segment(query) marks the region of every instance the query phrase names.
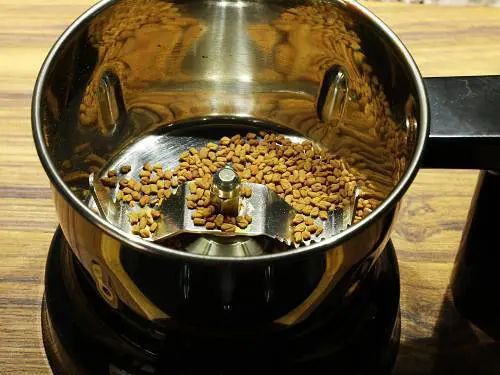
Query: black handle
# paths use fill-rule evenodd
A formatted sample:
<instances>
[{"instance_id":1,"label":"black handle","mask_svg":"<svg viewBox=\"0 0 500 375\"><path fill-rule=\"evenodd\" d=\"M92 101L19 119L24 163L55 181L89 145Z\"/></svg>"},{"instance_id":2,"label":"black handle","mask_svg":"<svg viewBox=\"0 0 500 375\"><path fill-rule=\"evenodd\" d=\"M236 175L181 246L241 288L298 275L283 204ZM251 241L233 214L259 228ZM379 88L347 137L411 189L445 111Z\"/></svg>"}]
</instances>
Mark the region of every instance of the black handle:
<instances>
[{"instance_id":1,"label":"black handle","mask_svg":"<svg viewBox=\"0 0 500 375\"><path fill-rule=\"evenodd\" d=\"M422 168L445 168L468 169L500 170L500 76L475 76L473 77L453 77L425 78L425 83L428 95L430 108L430 134Z\"/></svg>"}]
</instances>

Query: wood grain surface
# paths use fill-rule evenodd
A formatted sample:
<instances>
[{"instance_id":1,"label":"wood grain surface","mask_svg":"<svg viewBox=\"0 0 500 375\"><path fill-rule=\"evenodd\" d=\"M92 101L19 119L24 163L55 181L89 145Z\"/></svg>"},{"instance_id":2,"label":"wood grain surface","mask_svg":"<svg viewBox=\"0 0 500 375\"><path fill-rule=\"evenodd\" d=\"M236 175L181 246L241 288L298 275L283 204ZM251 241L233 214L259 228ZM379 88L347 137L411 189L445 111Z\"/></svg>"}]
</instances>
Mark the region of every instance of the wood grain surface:
<instances>
[{"instance_id":1,"label":"wood grain surface","mask_svg":"<svg viewBox=\"0 0 500 375\"><path fill-rule=\"evenodd\" d=\"M44 266L49 244L57 224L48 181L38 160L31 137L30 118L31 93L38 70L50 46L69 23L93 2L86 0L0 0L0 213L0 352L0 374L49 374L50 370L44 355L40 330L40 306L43 289ZM500 352L489 339L462 320L453 308L447 293L451 270L477 176L477 171L422 170L405 198L393 237L400 261L402 289L402 343L395 374L480 374L494 373L492 361L499 361ZM491 74L500 74L500 9L366 3L372 10L395 30L410 50L425 76Z\"/></svg>"}]
</instances>

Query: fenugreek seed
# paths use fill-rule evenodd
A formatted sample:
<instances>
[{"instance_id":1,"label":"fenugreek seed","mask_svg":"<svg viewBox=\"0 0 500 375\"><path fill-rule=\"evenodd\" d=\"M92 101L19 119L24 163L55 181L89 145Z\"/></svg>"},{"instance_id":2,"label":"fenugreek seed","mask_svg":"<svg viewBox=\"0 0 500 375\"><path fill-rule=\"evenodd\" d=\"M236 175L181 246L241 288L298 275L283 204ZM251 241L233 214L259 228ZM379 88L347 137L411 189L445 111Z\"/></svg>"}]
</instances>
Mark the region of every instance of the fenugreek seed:
<instances>
[{"instance_id":1,"label":"fenugreek seed","mask_svg":"<svg viewBox=\"0 0 500 375\"><path fill-rule=\"evenodd\" d=\"M206 221L205 226L206 229L211 230L216 228L216 224L214 222Z\"/></svg>"},{"instance_id":2,"label":"fenugreek seed","mask_svg":"<svg viewBox=\"0 0 500 375\"><path fill-rule=\"evenodd\" d=\"M297 232L301 232L305 230L306 228L306 226L304 222L302 222L295 226L294 231Z\"/></svg>"},{"instance_id":3,"label":"fenugreek seed","mask_svg":"<svg viewBox=\"0 0 500 375\"><path fill-rule=\"evenodd\" d=\"M146 206L149 202L149 197L148 195L144 195L140 198L139 202L141 206L142 207Z\"/></svg>"},{"instance_id":4,"label":"fenugreek seed","mask_svg":"<svg viewBox=\"0 0 500 375\"><path fill-rule=\"evenodd\" d=\"M216 223L217 227L221 227L221 226L224 222L224 216L220 214L218 214L215 219L215 225Z\"/></svg>"},{"instance_id":5,"label":"fenugreek seed","mask_svg":"<svg viewBox=\"0 0 500 375\"><path fill-rule=\"evenodd\" d=\"M128 187L126 187L122 190L124 194L131 194L133 190Z\"/></svg>"},{"instance_id":6,"label":"fenugreek seed","mask_svg":"<svg viewBox=\"0 0 500 375\"><path fill-rule=\"evenodd\" d=\"M178 186L178 182L177 179L172 179L171 182L171 186L172 188L176 188Z\"/></svg>"},{"instance_id":7,"label":"fenugreek seed","mask_svg":"<svg viewBox=\"0 0 500 375\"><path fill-rule=\"evenodd\" d=\"M317 235L315 236L318 236L323 232L324 228L323 226L318 226L318 227L315 234Z\"/></svg>"},{"instance_id":8,"label":"fenugreek seed","mask_svg":"<svg viewBox=\"0 0 500 375\"><path fill-rule=\"evenodd\" d=\"M207 146L208 149L214 151L216 151L218 149L218 145L214 143L208 143Z\"/></svg>"},{"instance_id":9,"label":"fenugreek seed","mask_svg":"<svg viewBox=\"0 0 500 375\"><path fill-rule=\"evenodd\" d=\"M149 182L152 183L156 184L158 182L159 178L157 175L155 176L153 176L151 177Z\"/></svg>"},{"instance_id":10,"label":"fenugreek seed","mask_svg":"<svg viewBox=\"0 0 500 375\"><path fill-rule=\"evenodd\" d=\"M206 222L207 221L203 218L197 217L193 219L193 221L194 225L199 226L204 226Z\"/></svg>"},{"instance_id":11,"label":"fenugreek seed","mask_svg":"<svg viewBox=\"0 0 500 375\"><path fill-rule=\"evenodd\" d=\"M302 198L301 197L300 191L295 189L295 190L292 191L293 197L296 199Z\"/></svg>"},{"instance_id":12,"label":"fenugreek seed","mask_svg":"<svg viewBox=\"0 0 500 375\"><path fill-rule=\"evenodd\" d=\"M158 227L158 223L154 222L150 225L150 228L149 228L151 232L155 232L156 231Z\"/></svg>"},{"instance_id":13,"label":"fenugreek seed","mask_svg":"<svg viewBox=\"0 0 500 375\"><path fill-rule=\"evenodd\" d=\"M170 190L166 190L164 194L164 197L167 199L171 197L172 193L172 191Z\"/></svg>"},{"instance_id":14,"label":"fenugreek seed","mask_svg":"<svg viewBox=\"0 0 500 375\"><path fill-rule=\"evenodd\" d=\"M187 203L186 204L189 209L193 209L197 207L197 204L193 201L187 201Z\"/></svg>"},{"instance_id":15,"label":"fenugreek seed","mask_svg":"<svg viewBox=\"0 0 500 375\"><path fill-rule=\"evenodd\" d=\"M242 164L238 163L234 163L236 164L233 164L234 169L239 172L240 172L244 171L245 167Z\"/></svg>"},{"instance_id":16,"label":"fenugreek seed","mask_svg":"<svg viewBox=\"0 0 500 375\"><path fill-rule=\"evenodd\" d=\"M151 235L151 233L149 229L147 228L143 228L145 229L141 229L140 232L139 232L142 238L149 238Z\"/></svg>"},{"instance_id":17,"label":"fenugreek seed","mask_svg":"<svg viewBox=\"0 0 500 375\"><path fill-rule=\"evenodd\" d=\"M121 180L120 178L119 184L121 187L125 187L128 186L129 182L127 179L122 178Z\"/></svg>"},{"instance_id":18,"label":"fenugreek seed","mask_svg":"<svg viewBox=\"0 0 500 375\"><path fill-rule=\"evenodd\" d=\"M310 215L311 217L316 218L319 214L319 208L317 207L313 207L310 213Z\"/></svg>"},{"instance_id":19,"label":"fenugreek seed","mask_svg":"<svg viewBox=\"0 0 500 375\"><path fill-rule=\"evenodd\" d=\"M302 213L306 215L310 215L312 210L312 206L308 205L307 205L302 209Z\"/></svg>"},{"instance_id":20,"label":"fenugreek seed","mask_svg":"<svg viewBox=\"0 0 500 375\"><path fill-rule=\"evenodd\" d=\"M296 243L300 243L302 240L302 236L301 232L295 232L294 235L294 242Z\"/></svg>"},{"instance_id":21,"label":"fenugreek seed","mask_svg":"<svg viewBox=\"0 0 500 375\"><path fill-rule=\"evenodd\" d=\"M318 227L318 226L314 224L312 225L307 226L306 230L310 233L313 234L317 231Z\"/></svg>"},{"instance_id":22,"label":"fenugreek seed","mask_svg":"<svg viewBox=\"0 0 500 375\"><path fill-rule=\"evenodd\" d=\"M148 163L144 163L143 168L145 170L150 172L153 171L154 168Z\"/></svg>"},{"instance_id":23,"label":"fenugreek seed","mask_svg":"<svg viewBox=\"0 0 500 375\"><path fill-rule=\"evenodd\" d=\"M107 173L107 175L109 178L117 176L117 174L116 170L109 170Z\"/></svg>"},{"instance_id":24,"label":"fenugreek seed","mask_svg":"<svg viewBox=\"0 0 500 375\"><path fill-rule=\"evenodd\" d=\"M158 182L157 180L157 185L158 189L164 189L165 187L165 181L161 180L159 180Z\"/></svg>"},{"instance_id":25,"label":"fenugreek seed","mask_svg":"<svg viewBox=\"0 0 500 375\"><path fill-rule=\"evenodd\" d=\"M154 219L158 219L161 215L160 211L156 210L152 209L154 210L151 210L151 215Z\"/></svg>"},{"instance_id":26,"label":"fenugreek seed","mask_svg":"<svg viewBox=\"0 0 500 375\"><path fill-rule=\"evenodd\" d=\"M247 215L244 216L245 220L250 224L252 223L252 218L251 216L247 214Z\"/></svg>"},{"instance_id":27,"label":"fenugreek seed","mask_svg":"<svg viewBox=\"0 0 500 375\"><path fill-rule=\"evenodd\" d=\"M122 200L125 202L127 202L127 203L133 200L132 196L131 194L127 194L125 195L124 195Z\"/></svg>"},{"instance_id":28,"label":"fenugreek seed","mask_svg":"<svg viewBox=\"0 0 500 375\"><path fill-rule=\"evenodd\" d=\"M129 165L122 165L120 168L120 173L125 174L129 173L131 170L131 166Z\"/></svg>"},{"instance_id":29,"label":"fenugreek seed","mask_svg":"<svg viewBox=\"0 0 500 375\"><path fill-rule=\"evenodd\" d=\"M231 139L227 137L222 137L220 140L220 144L223 145L227 146L228 145L231 143Z\"/></svg>"},{"instance_id":30,"label":"fenugreek seed","mask_svg":"<svg viewBox=\"0 0 500 375\"><path fill-rule=\"evenodd\" d=\"M133 190L138 192L141 191L143 185L139 182L135 182L133 188ZM129 184L130 186L130 183Z\"/></svg>"},{"instance_id":31,"label":"fenugreek seed","mask_svg":"<svg viewBox=\"0 0 500 375\"><path fill-rule=\"evenodd\" d=\"M293 219L292 222L292 224L299 224L303 222L304 220L304 216L300 214L296 214Z\"/></svg>"},{"instance_id":32,"label":"fenugreek seed","mask_svg":"<svg viewBox=\"0 0 500 375\"><path fill-rule=\"evenodd\" d=\"M153 194L157 194L158 190L158 186L155 184L151 184L149 185L150 191Z\"/></svg>"},{"instance_id":33,"label":"fenugreek seed","mask_svg":"<svg viewBox=\"0 0 500 375\"><path fill-rule=\"evenodd\" d=\"M302 232L302 239L303 241L307 241L311 239L311 233L306 230L307 231Z\"/></svg>"},{"instance_id":34,"label":"fenugreek seed","mask_svg":"<svg viewBox=\"0 0 500 375\"><path fill-rule=\"evenodd\" d=\"M139 172L139 177L149 177L151 176L151 172L148 170L143 170Z\"/></svg>"},{"instance_id":35,"label":"fenugreek seed","mask_svg":"<svg viewBox=\"0 0 500 375\"><path fill-rule=\"evenodd\" d=\"M237 226L241 228L242 229L244 229L248 227L249 223L245 220L244 219L239 221L237 219Z\"/></svg>"},{"instance_id":36,"label":"fenugreek seed","mask_svg":"<svg viewBox=\"0 0 500 375\"><path fill-rule=\"evenodd\" d=\"M250 139L254 139L256 138L256 134L251 132L249 132L248 134L247 132L246 138L250 140Z\"/></svg>"},{"instance_id":37,"label":"fenugreek seed","mask_svg":"<svg viewBox=\"0 0 500 375\"><path fill-rule=\"evenodd\" d=\"M193 219L198 218L203 218L207 215L203 215L205 214L200 210L198 210L194 211L191 215L192 220Z\"/></svg>"},{"instance_id":38,"label":"fenugreek seed","mask_svg":"<svg viewBox=\"0 0 500 375\"><path fill-rule=\"evenodd\" d=\"M140 193L135 191L131 191L133 192L131 194L133 199L137 201L139 201L141 197Z\"/></svg>"},{"instance_id":39,"label":"fenugreek seed","mask_svg":"<svg viewBox=\"0 0 500 375\"><path fill-rule=\"evenodd\" d=\"M150 185L143 185L141 188L142 193L146 194L146 195L150 194L151 190Z\"/></svg>"},{"instance_id":40,"label":"fenugreek seed","mask_svg":"<svg viewBox=\"0 0 500 375\"><path fill-rule=\"evenodd\" d=\"M320 219L325 220L329 219L328 218L328 214L327 211L322 210L322 211L319 212L319 215Z\"/></svg>"},{"instance_id":41,"label":"fenugreek seed","mask_svg":"<svg viewBox=\"0 0 500 375\"><path fill-rule=\"evenodd\" d=\"M155 204L159 203L159 198L157 197L153 197L152 199L151 197L149 204L152 206L157 205Z\"/></svg>"},{"instance_id":42,"label":"fenugreek seed","mask_svg":"<svg viewBox=\"0 0 500 375\"><path fill-rule=\"evenodd\" d=\"M225 223L221 225L221 230L224 232L234 232L236 230L236 226L233 224L229 223Z\"/></svg>"},{"instance_id":43,"label":"fenugreek seed","mask_svg":"<svg viewBox=\"0 0 500 375\"><path fill-rule=\"evenodd\" d=\"M139 224L139 229L144 229L146 227L147 223L147 218L144 216L140 218L139 222L138 226Z\"/></svg>"},{"instance_id":44,"label":"fenugreek seed","mask_svg":"<svg viewBox=\"0 0 500 375\"><path fill-rule=\"evenodd\" d=\"M137 223L139 220L139 218L136 212L133 212L128 214L130 223L133 224Z\"/></svg>"},{"instance_id":45,"label":"fenugreek seed","mask_svg":"<svg viewBox=\"0 0 500 375\"><path fill-rule=\"evenodd\" d=\"M285 191L293 189L292 188L292 186L290 182L286 179L281 179L280 182L280 184Z\"/></svg>"},{"instance_id":46,"label":"fenugreek seed","mask_svg":"<svg viewBox=\"0 0 500 375\"><path fill-rule=\"evenodd\" d=\"M124 195L123 191L118 191L116 195L116 201L120 201L122 200Z\"/></svg>"}]
</instances>

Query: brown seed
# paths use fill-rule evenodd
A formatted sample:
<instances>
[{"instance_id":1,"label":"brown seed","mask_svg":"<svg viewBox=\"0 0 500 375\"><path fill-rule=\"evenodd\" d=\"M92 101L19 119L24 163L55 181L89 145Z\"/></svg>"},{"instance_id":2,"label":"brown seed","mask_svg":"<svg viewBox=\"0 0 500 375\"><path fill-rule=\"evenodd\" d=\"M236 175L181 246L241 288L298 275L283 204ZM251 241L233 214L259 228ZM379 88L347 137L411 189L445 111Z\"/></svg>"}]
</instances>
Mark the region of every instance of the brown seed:
<instances>
[{"instance_id":1,"label":"brown seed","mask_svg":"<svg viewBox=\"0 0 500 375\"><path fill-rule=\"evenodd\" d=\"M143 195L140 199L139 204L140 202L141 207L142 207L146 206L149 202L149 196L147 195Z\"/></svg>"},{"instance_id":2,"label":"brown seed","mask_svg":"<svg viewBox=\"0 0 500 375\"><path fill-rule=\"evenodd\" d=\"M294 235L294 242L296 243L300 243L302 240L302 236L301 232L295 232Z\"/></svg>"},{"instance_id":3,"label":"brown seed","mask_svg":"<svg viewBox=\"0 0 500 375\"><path fill-rule=\"evenodd\" d=\"M150 232L149 228L143 228L145 229L141 229L140 232L139 232L142 238L149 238L151 236L151 232Z\"/></svg>"},{"instance_id":4,"label":"brown seed","mask_svg":"<svg viewBox=\"0 0 500 375\"><path fill-rule=\"evenodd\" d=\"M236 226L233 224L227 223L225 223L221 225L221 230L224 232L234 232L236 230Z\"/></svg>"},{"instance_id":5,"label":"brown seed","mask_svg":"<svg viewBox=\"0 0 500 375\"><path fill-rule=\"evenodd\" d=\"M155 184L150 184L149 186L151 194L157 194L158 190L158 186Z\"/></svg>"},{"instance_id":6,"label":"brown seed","mask_svg":"<svg viewBox=\"0 0 500 375\"><path fill-rule=\"evenodd\" d=\"M252 217L249 215L245 215L244 217L245 219L249 224L252 223Z\"/></svg>"},{"instance_id":7,"label":"brown seed","mask_svg":"<svg viewBox=\"0 0 500 375\"><path fill-rule=\"evenodd\" d=\"M215 224L218 226L216 227L221 227L224 221L224 216L220 214L218 214L215 219Z\"/></svg>"},{"instance_id":8,"label":"brown seed","mask_svg":"<svg viewBox=\"0 0 500 375\"><path fill-rule=\"evenodd\" d=\"M313 207L310 205L305 206L302 210L302 213L306 215L310 215Z\"/></svg>"},{"instance_id":9,"label":"brown seed","mask_svg":"<svg viewBox=\"0 0 500 375\"><path fill-rule=\"evenodd\" d=\"M126 174L130 172L131 170L131 166L129 165L123 165L120 167L120 171L122 174Z\"/></svg>"},{"instance_id":10,"label":"brown seed","mask_svg":"<svg viewBox=\"0 0 500 375\"><path fill-rule=\"evenodd\" d=\"M208 143L207 146L208 149L214 151L216 151L218 149L218 145L214 143Z\"/></svg>"},{"instance_id":11,"label":"brown seed","mask_svg":"<svg viewBox=\"0 0 500 375\"><path fill-rule=\"evenodd\" d=\"M314 234L317 230L318 229L317 225L314 224L312 225L307 226L307 229L306 229L309 233Z\"/></svg>"},{"instance_id":12,"label":"brown seed","mask_svg":"<svg viewBox=\"0 0 500 375\"><path fill-rule=\"evenodd\" d=\"M216 224L213 222L207 221L205 224L205 228L209 230L215 229L216 228Z\"/></svg>"},{"instance_id":13,"label":"brown seed","mask_svg":"<svg viewBox=\"0 0 500 375\"><path fill-rule=\"evenodd\" d=\"M306 230L306 226L304 222L302 222L295 226L294 231L297 232L304 232L302 231Z\"/></svg>"},{"instance_id":14,"label":"brown seed","mask_svg":"<svg viewBox=\"0 0 500 375\"><path fill-rule=\"evenodd\" d=\"M302 232L302 239L303 241L307 241L311 239L311 233L306 230L307 231Z\"/></svg>"},{"instance_id":15,"label":"brown seed","mask_svg":"<svg viewBox=\"0 0 500 375\"><path fill-rule=\"evenodd\" d=\"M204 226L206 222L207 221L203 218L201 218L197 217L193 219L193 223L197 226Z\"/></svg>"},{"instance_id":16,"label":"brown seed","mask_svg":"<svg viewBox=\"0 0 500 375\"><path fill-rule=\"evenodd\" d=\"M158 226L158 223L154 222L150 225L150 228L149 228L151 232L155 232Z\"/></svg>"},{"instance_id":17,"label":"brown seed","mask_svg":"<svg viewBox=\"0 0 500 375\"><path fill-rule=\"evenodd\" d=\"M317 207L313 207L310 213L310 216L314 218L316 218L319 214L319 208Z\"/></svg>"},{"instance_id":18,"label":"brown seed","mask_svg":"<svg viewBox=\"0 0 500 375\"><path fill-rule=\"evenodd\" d=\"M292 224L299 224L303 222L304 220L304 216L300 214L296 214L293 219L292 222Z\"/></svg>"}]
</instances>

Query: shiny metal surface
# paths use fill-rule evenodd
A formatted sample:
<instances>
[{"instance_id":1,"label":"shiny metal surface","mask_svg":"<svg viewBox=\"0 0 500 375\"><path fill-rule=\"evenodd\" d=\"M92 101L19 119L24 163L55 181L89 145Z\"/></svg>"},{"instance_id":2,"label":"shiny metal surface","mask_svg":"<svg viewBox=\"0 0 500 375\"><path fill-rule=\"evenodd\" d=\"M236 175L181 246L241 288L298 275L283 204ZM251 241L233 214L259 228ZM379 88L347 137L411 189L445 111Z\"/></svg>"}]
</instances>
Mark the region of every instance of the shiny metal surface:
<instances>
[{"instance_id":1,"label":"shiny metal surface","mask_svg":"<svg viewBox=\"0 0 500 375\"><path fill-rule=\"evenodd\" d=\"M212 269L224 282L207 277L206 281L216 290L212 303L227 307L228 314L243 314L230 308L234 303L232 291L248 287L239 276L248 270L283 283L283 276L268 270L288 264L303 278L279 304L284 307L264 319L294 324L313 312L329 294L347 292L335 287L346 272L376 259L387 240L398 208L398 201L415 176L428 132L427 98L419 72L408 52L394 34L364 7L353 1L305 2L208 1L198 2L147 0L103 1L93 7L71 26L55 44L41 70L34 93L32 118L35 142L41 160L54 186L56 206L64 234L82 265L92 274L93 265L99 265L99 285L105 285L111 297L102 296L107 301L118 301L146 319L164 322L169 316L162 304L169 298L139 285L140 278L154 274L159 281L163 275L138 266L134 274L123 271L124 254L170 262L186 270L180 277L179 294L188 290L193 267ZM296 134L309 139L343 158L348 165L367 177L360 196L378 198L383 203L366 218L333 238L285 252L271 251L256 252L255 256L232 257L196 252L128 237L89 208L80 200L88 195L88 176L126 147L133 147L139 137L192 123L200 125L197 131L212 134L212 124L224 124L228 133L235 133L227 124L244 123L249 126ZM271 309L278 303L271 295L264 304ZM322 260L322 266L309 267L313 258ZM185 310L191 313L187 291ZM255 298L267 295L265 290L259 290ZM206 272L198 270L197 277L206 277Z\"/></svg>"},{"instance_id":2,"label":"shiny metal surface","mask_svg":"<svg viewBox=\"0 0 500 375\"><path fill-rule=\"evenodd\" d=\"M236 217L238 214L240 207L240 187L241 189L240 179L235 170L229 165L222 168L213 175L213 183L211 187L211 199L213 203L218 209L219 212L225 215Z\"/></svg>"},{"instance_id":3,"label":"shiny metal surface","mask_svg":"<svg viewBox=\"0 0 500 375\"><path fill-rule=\"evenodd\" d=\"M267 236L294 247L302 246L328 239L340 233L353 223L356 204L362 190L358 186L351 199L351 203L344 208L337 207L334 211L328 213L328 220L315 219L315 223L324 228L321 234L299 244L293 241L293 228L292 221L297 211L277 194L264 185L253 183L241 183L238 174L229 164L214 173L212 189L214 203L218 208L218 213L235 217L248 215L252 216L252 222L245 230L237 227L235 232L225 232L218 230L209 230L202 226L196 226L191 217L192 211L185 204L190 193L187 183L182 184L176 189L172 190L173 194L170 198L161 200L157 208L162 214L157 231L143 240L158 242L185 233L226 237L239 236ZM186 146L198 148L217 140L212 136L194 135L201 127L193 125L191 129L183 127L178 131L174 125L168 131L144 136L138 139L129 147L125 147L102 167L97 178L92 173L89 178L89 188L91 195L88 204L94 211L98 210L105 219L123 232L125 236L134 237L128 214L144 210L137 205L133 207L116 201L116 193L120 190L118 185L113 188L106 187L100 180L110 170L119 170L121 165L131 165L135 169L152 160L170 169L175 167L179 155ZM243 199L239 194L241 186L252 189L252 197ZM229 256L234 253L234 247L229 245L227 251L216 251ZM140 179L135 171L127 173L127 177ZM288 135L297 143L303 141L301 137ZM232 128L239 129L238 124L233 124ZM244 253L256 255L252 250ZM218 247L223 248L222 243L218 243ZM236 253L243 253L237 248ZM211 130L217 129L212 125Z\"/></svg>"}]
</instances>

